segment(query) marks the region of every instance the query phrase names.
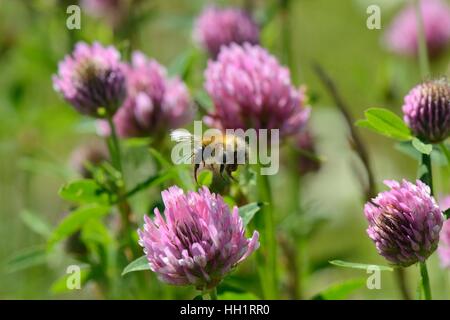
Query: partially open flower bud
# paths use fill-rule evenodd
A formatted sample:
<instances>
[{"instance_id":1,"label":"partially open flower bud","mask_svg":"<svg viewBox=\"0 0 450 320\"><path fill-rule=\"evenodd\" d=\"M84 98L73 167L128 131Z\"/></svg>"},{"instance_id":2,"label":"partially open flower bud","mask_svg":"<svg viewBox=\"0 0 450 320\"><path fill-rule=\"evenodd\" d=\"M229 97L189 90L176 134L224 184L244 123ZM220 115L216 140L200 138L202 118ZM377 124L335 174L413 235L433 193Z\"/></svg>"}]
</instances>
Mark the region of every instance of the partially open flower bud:
<instances>
[{"instance_id":1,"label":"partially open flower bud","mask_svg":"<svg viewBox=\"0 0 450 320\"><path fill-rule=\"evenodd\" d=\"M112 46L106 48L97 43L90 46L85 43L81 42L76 45L72 54L65 57L63 61L59 63L58 74L53 76L54 89L63 95L66 100L73 105L78 112L95 117L103 117L107 115L112 116L123 102L126 94L126 89L125 78L119 52Z\"/></svg>"},{"instance_id":2,"label":"partially open flower bud","mask_svg":"<svg viewBox=\"0 0 450 320\"><path fill-rule=\"evenodd\" d=\"M450 86L447 80L442 79L425 82L413 88L405 98L403 107L404 119L415 135L427 142L434 143L438 143L446 139L450 134Z\"/></svg>"},{"instance_id":3,"label":"partially open flower bud","mask_svg":"<svg viewBox=\"0 0 450 320\"><path fill-rule=\"evenodd\" d=\"M439 235L444 219L442 212L434 199L430 194L430 188L420 180L414 184L405 180L399 182L390 180L384 183L392 189L382 192L364 207L365 215L369 222L367 233L375 244L378 252L394 265L406 267L418 262L423 262L436 250L439 239Z\"/></svg>"}]
</instances>

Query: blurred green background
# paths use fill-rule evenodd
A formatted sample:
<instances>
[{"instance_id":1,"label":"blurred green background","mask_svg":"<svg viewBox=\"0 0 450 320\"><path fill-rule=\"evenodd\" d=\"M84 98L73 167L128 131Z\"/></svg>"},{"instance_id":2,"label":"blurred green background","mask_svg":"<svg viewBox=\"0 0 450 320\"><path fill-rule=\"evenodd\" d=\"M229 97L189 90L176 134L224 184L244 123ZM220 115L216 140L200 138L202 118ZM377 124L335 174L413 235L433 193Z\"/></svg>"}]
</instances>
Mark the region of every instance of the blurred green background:
<instances>
[{"instance_id":1,"label":"blurred green background","mask_svg":"<svg viewBox=\"0 0 450 320\"><path fill-rule=\"evenodd\" d=\"M55 280L63 275L71 260L68 256L60 255L31 268L10 272L6 266L9 259L23 250L43 244L43 239L28 228L23 218L28 211L37 214L55 226L69 206L57 196L60 185L75 177L68 164L70 154L74 148L96 136L94 122L80 116L53 91L51 77L56 71L58 62L71 48L76 40L97 41L127 49L130 44L166 66L173 66L180 57L194 47L191 36L193 20L207 2L198 0L144 0L135 5L141 17L124 33L114 31L105 19L91 17L82 10L81 30L66 30L66 8L72 1L42 0L0 0L0 283L0 299L30 298L94 298L95 294L90 289L55 295L50 289ZM420 79L417 60L392 56L383 47L381 39L391 19L405 1L375 0L292 0L292 7L288 14L291 22L289 36L293 54L294 76L297 85L306 84L313 99L311 129L317 137L318 151L326 160L320 171L303 178L301 200L308 216L325 218L325 222L312 233L307 246L300 248L309 265L304 296L310 297L333 284L347 279L368 277L364 270L344 269L329 265L327 261L334 259L386 265L365 233L366 225L362 210L364 199L356 174L363 168L347 142L348 128L311 67L314 62L320 63L337 84L355 119L362 118L364 110L369 107L387 107L400 115L402 98ZM382 179L416 179L417 162L406 155L396 151L394 142L367 131L359 130L369 150L379 190L383 190ZM282 14L276 14L265 27L262 36L263 45L283 61L285 56L282 43ZM381 290L358 289L350 298L400 299L391 273L382 273ZM449 298L449 282L444 282L445 272L440 271L435 253L429 261L434 298ZM253 2L255 17L261 21L267 17L266 11L276 0L262 1L218 1L219 4L241 6ZM369 30L366 26L368 4L379 4L382 10L382 30ZM277 209L283 210L287 176L282 172L272 180ZM205 56L196 64L188 83L193 95L201 88ZM443 75L448 72L449 56L448 52L432 63L433 75ZM418 268L413 266L407 270L409 288L414 297L418 279ZM436 177L439 192L449 192L442 180Z\"/></svg>"}]
</instances>

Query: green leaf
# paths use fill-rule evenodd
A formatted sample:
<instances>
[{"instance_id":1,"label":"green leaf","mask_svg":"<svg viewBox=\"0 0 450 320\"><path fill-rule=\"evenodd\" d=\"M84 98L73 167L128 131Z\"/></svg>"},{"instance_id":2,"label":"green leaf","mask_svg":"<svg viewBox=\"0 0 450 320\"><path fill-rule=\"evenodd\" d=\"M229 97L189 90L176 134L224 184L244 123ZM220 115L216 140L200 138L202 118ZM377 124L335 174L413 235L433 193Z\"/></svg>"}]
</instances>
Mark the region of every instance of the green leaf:
<instances>
[{"instance_id":1,"label":"green leaf","mask_svg":"<svg viewBox=\"0 0 450 320\"><path fill-rule=\"evenodd\" d=\"M314 296L311 300L342 300L347 298L350 294L359 289L364 287L366 284L366 279L362 278L358 279L353 279L341 282L342 283L335 284Z\"/></svg>"},{"instance_id":2,"label":"green leaf","mask_svg":"<svg viewBox=\"0 0 450 320\"><path fill-rule=\"evenodd\" d=\"M375 268L373 267L379 268L380 271L392 271L395 269L394 268L387 266L378 265L374 264L366 264L349 262L338 260L331 260L333 261L329 261L329 263L336 266L349 268L358 269L368 270L370 268Z\"/></svg>"},{"instance_id":3,"label":"green leaf","mask_svg":"<svg viewBox=\"0 0 450 320\"><path fill-rule=\"evenodd\" d=\"M138 193L143 190L147 189L160 184L174 177L175 171L174 173L175 168L167 170L163 170L154 175L149 177L145 180L137 184L134 188L127 192L126 197L130 197Z\"/></svg>"},{"instance_id":4,"label":"green leaf","mask_svg":"<svg viewBox=\"0 0 450 320\"><path fill-rule=\"evenodd\" d=\"M211 99L208 94L204 91L202 90L198 90L194 95L194 99L201 110L205 112L209 112L214 109L213 104L213 103Z\"/></svg>"},{"instance_id":5,"label":"green leaf","mask_svg":"<svg viewBox=\"0 0 450 320\"><path fill-rule=\"evenodd\" d=\"M260 298L254 294L249 292L242 293L232 292L225 292L219 295L218 294L218 299L221 300L260 300Z\"/></svg>"},{"instance_id":6,"label":"green leaf","mask_svg":"<svg viewBox=\"0 0 450 320\"><path fill-rule=\"evenodd\" d=\"M224 198L223 199L226 204L231 208L234 208L232 207L236 206L236 202L234 198L232 196L226 195L222 197Z\"/></svg>"},{"instance_id":7,"label":"green leaf","mask_svg":"<svg viewBox=\"0 0 450 320\"><path fill-rule=\"evenodd\" d=\"M197 188L193 180L192 169L189 168L185 166L179 165L180 166L175 166L176 173L176 177L175 178L177 182L177 184L186 190L196 190Z\"/></svg>"},{"instance_id":8,"label":"green leaf","mask_svg":"<svg viewBox=\"0 0 450 320\"><path fill-rule=\"evenodd\" d=\"M96 203L101 204L108 204L108 196L106 192L93 180L89 179L80 180L74 181L64 185L59 191L59 195L62 199L80 204Z\"/></svg>"},{"instance_id":9,"label":"green leaf","mask_svg":"<svg viewBox=\"0 0 450 320\"><path fill-rule=\"evenodd\" d=\"M106 246L111 243L112 243L113 239L107 227L99 220L94 219L90 219L90 220L86 222L81 231L81 239L86 245L99 244Z\"/></svg>"},{"instance_id":10,"label":"green leaf","mask_svg":"<svg viewBox=\"0 0 450 320\"><path fill-rule=\"evenodd\" d=\"M260 210L263 205L264 204L259 202L255 202L243 206L239 208L239 214L243 221L243 226L245 227L253 218L256 213Z\"/></svg>"},{"instance_id":11,"label":"green leaf","mask_svg":"<svg viewBox=\"0 0 450 320\"><path fill-rule=\"evenodd\" d=\"M356 126L363 128L369 129L374 131L377 132L377 130L372 126L368 120L363 119L361 120L357 120L355 123Z\"/></svg>"},{"instance_id":12,"label":"green leaf","mask_svg":"<svg viewBox=\"0 0 450 320\"><path fill-rule=\"evenodd\" d=\"M213 175L211 171L207 170L204 170L199 173L197 181L199 186L205 186L209 187L211 184L213 180Z\"/></svg>"},{"instance_id":13,"label":"green leaf","mask_svg":"<svg viewBox=\"0 0 450 320\"><path fill-rule=\"evenodd\" d=\"M404 142L399 142L395 144L395 149L408 156L417 161L420 161L421 159L421 153L415 149L412 145L411 141L402 141Z\"/></svg>"},{"instance_id":14,"label":"green leaf","mask_svg":"<svg viewBox=\"0 0 450 320\"><path fill-rule=\"evenodd\" d=\"M261 43L264 43L265 48L273 49L276 45L277 41L279 38L279 28L275 18L278 12L278 2L273 2L272 6L269 6L268 10L266 10L266 14L262 22L261 39Z\"/></svg>"},{"instance_id":15,"label":"green leaf","mask_svg":"<svg viewBox=\"0 0 450 320\"><path fill-rule=\"evenodd\" d=\"M203 296L202 295L198 295L194 297L193 300L203 300Z\"/></svg>"},{"instance_id":16,"label":"green leaf","mask_svg":"<svg viewBox=\"0 0 450 320\"><path fill-rule=\"evenodd\" d=\"M149 145L151 139L148 137L136 137L132 138L129 138L124 141L127 147L132 148L136 148L145 147Z\"/></svg>"},{"instance_id":17,"label":"green leaf","mask_svg":"<svg viewBox=\"0 0 450 320\"><path fill-rule=\"evenodd\" d=\"M411 141L407 141L401 142L396 143L395 148L397 150L417 161L420 162L422 158L422 153L415 148L412 144L412 139ZM433 165L440 166L442 167L447 166L447 161L445 156L441 150L440 149L440 148L433 147L433 149L431 152L431 158L433 162Z\"/></svg>"},{"instance_id":18,"label":"green leaf","mask_svg":"<svg viewBox=\"0 0 450 320\"><path fill-rule=\"evenodd\" d=\"M450 219L450 208L448 208L448 209L443 212L443 213L446 218L446 219Z\"/></svg>"},{"instance_id":19,"label":"green leaf","mask_svg":"<svg viewBox=\"0 0 450 320\"><path fill-rule=\"evenodd\" d=\"M170 168L171 167L171 163L167 160L165 158L160 152L153 148L149 148L149 151L152 157L157 161L160 166L166 169Z\"/></svg>"},{"instance_id":20,"label":"green leaf","mask_svg":"<svg viewBox=\"0 0 450 320\"><path fill-rule=\"evenodd\" d=\"M47 260L47 254L45 246L38 246L36 247L27 248L17 253L12 257L8 260L5 266L5 272L10 273L15 272L26 269L36 266L46 264Z\"/></svg>"},{"instance_id":21,"label":"green leaf","mask_svg":"<svg viewBox=\"0 0 450 320\"><path fill-rule=\"evenodd\" d=\"M192 69L192 66L195 60L198 55L198 51L195 49L191 49L185 51L178 55L172 64L168 67L168 73L172 76L179 76L182 80L186 80L189 76Z\"/></svg>"},{"instance_id":22,"label":"green leaf","mask_svg":"<svg viewBox=\"0 0 450 320\"><path fill-rule=\"evenodd\" d=\"M411 140L412 138L411 134L409 129L400 117L399 117L394 113L386 109L380 108L369 108L365 113L366 119L358 121L354 124L360 127L367 128L385 136L399 140L404 141Z\"/></svg>"},{"instance_id":23,"label":"green leaf","mask_svg":"<svg viewBox=\"0 0 450 320\"><path fill-rule=\"evenodd\" d=\"M92 219L98 219L110 212L110 206L90 205L88 206L81 207L72 212L66 217L60 223L53 232L50 237L48 243L48 249L51 249L55 244L71 235L82 228L85 223Z\"/></svg>"},{"instance_id":24,"label":"green leaf","mask_svg":"<svg viewBox=\"0 0 450 320\"><path fill-rule=\"evenodd\" d=\"M51 234L51 228L49 224L40 216L37 214L25 209L20 213L20 217L24 223L29 229L42 236L46 238Z\"/></svg>"},{"instance_id":25,"label":"green leaf","mask_svg":"<svg viewBox=\"0 0 450 320\"><path fill-rule=\"evenodd\" d=\"M127 267L123 270L122 275L123 276L128 273L137 271L150 270L150 268L149 263L146 256L143 256L139 258L130 263Z\"/></svg>"},{"instance_id":26,"label":"green leaf","mask_svg":"<svg viewBox=\"0 0 450 320\"><path fill-rule=\"evenodd\" d=\"M416 138L413 138L412 142L412 146L418 151L423 154L430 155L433 150L433 145L431 144L426 144L424 143L420 140Z\"/></svg>"}]
</instances>

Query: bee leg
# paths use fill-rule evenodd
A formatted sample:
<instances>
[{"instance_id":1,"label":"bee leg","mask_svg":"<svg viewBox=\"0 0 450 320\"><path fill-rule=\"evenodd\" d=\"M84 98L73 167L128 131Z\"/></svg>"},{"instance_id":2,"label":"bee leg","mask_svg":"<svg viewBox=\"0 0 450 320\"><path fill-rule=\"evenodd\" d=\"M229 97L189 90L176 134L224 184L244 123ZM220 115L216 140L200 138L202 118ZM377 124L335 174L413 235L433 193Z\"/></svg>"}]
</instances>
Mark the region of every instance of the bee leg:
<instances>
[{"instance_id":1,"label":"bee leg","mask_svg":"<svg viewBox=\"0 0 450 320\"><path fill-rule=\"evenodd\" d=\"M238 182L238 180L232 176L231 171L228 175L231 180L235 182Z\"/></svg>"},{"instance_id":2,"label":"bee leg","mask_svg":"<svg viewBox=\"0 0 450 320\"><path fill-rule=\"evenodd\" d=\"M200 165L196 163L195 165L194 163L194 178L197 185L198 183L198 170Z\"/></svg>"},{"instance_id":3,"label":"bee leg","mask_svg":"<svg viewBox=\"0 0 450 320\"><path fill-rule=\"evenodd\" d=\"M225 177L224 174L225 169L224 171L225 167L225 166L223 163L220 165L219 172L221 177L225 180L227 179Z\"/></svg>"},{"instance_id":4,"label":"bee leg","mask_svg":"<svg viewBox=\"0 0 450 320\"><path fill-rule=\"evenodd\" d=\"M231 165L229 166L228 166L226 171L228 176L232 181L237 182L237 180L232 176L232 172L233 172L237 170L237 166L235 165Z\"/></svg>"},{"instance_id":5,"label":"bee leg","mask_svg":"<svg viewBox=\"0 0 450 320\"><path fill-rule=\"evenodd\" d=\"M229 178L233 181L236 182L238 182L238 180L234 178L231 174L231 173L232 172L228 173Z\"/></svg>"}]
</instances>

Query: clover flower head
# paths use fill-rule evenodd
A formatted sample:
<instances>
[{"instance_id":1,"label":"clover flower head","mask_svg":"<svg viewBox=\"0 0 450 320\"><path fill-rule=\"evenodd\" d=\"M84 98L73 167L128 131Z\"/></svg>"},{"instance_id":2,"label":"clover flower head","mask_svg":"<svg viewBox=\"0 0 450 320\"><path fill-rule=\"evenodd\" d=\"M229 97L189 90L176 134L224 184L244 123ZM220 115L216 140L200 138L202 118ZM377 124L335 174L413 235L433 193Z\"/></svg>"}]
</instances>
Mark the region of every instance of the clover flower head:
<instances>
[{"instance_id":1,"label":"clover flower head","mask_svg":"<svg viewBox=\"0 0 450 320\"><path fill-rule=\"evenodd\" d=\"M389 180L384 183L392 189L380 193L373 199L365 205L364 211L369 224L367 231L370 238L375 244L378 252L388 260L391 264L406 267L417 262L423 262L436 250L439 239L439 234L444 220L442 212L434 199L430 194L430 188L419 180L415 184L404 180L400 182Z\"/></svg>"},{"instance_id":2,"label":"clover flower head","mask_svg":"<svg viewBox=\"0 0 450 320\"><path fill-rule=\"evenodd\" d=\"M76 110L83 114L95 117L112 116L117 110L125 98L126 92L125 76L123 66L120 61L120 54L113 46L104 47L97 42L90 46L83 42L78 42L72 54L68 55L59 63L58 70L58 74L53 76L53 82L54 88L57 92L61 93L65 100L72 104ZM102 108L104 112L98 113Z\"/></svg>"},{"instance_id":3,"label":"clover flower head","mask_svg":"<svg viewBox=\"0 0 450 320\"><path fill-rule=\"evenodd\" d=\"M200 290L210 289L214 287L237 265L247 258L259 246L258 237L258 232L254 232L251 239L246 239L242 220L239 216L237 206L231 211L220 196L213 194L205 187L196 192L184 193L182 189L174 186L162 192L162 196L165 207L163 217L158 209L154 210L155 215L154 220L145 215L145 223L143 229L139 231L140 244L143 248L150 265L151 270L155 272L162 281L176 285L193 285Z\"/></svg>"},{"instance_id":4,"label":"clover flower head","mask_svg":"<svg viewBox=\"0 0 450 320\"><path fill-rule=\"evenodd\" d=\"M310 109L304 105L305 98L303 90L299 90L292 85L289 70L278 63L277 59L260 46L246 43L242 46L235 44L222 49L216 61L209 61L205 74L205 88L212 99L215 109L212 113L205 117L205 122L211 126L221 129L278 129L281 136L293 135L301 130L306 124L309 118Z\"/></svg>"}]
</instances>

